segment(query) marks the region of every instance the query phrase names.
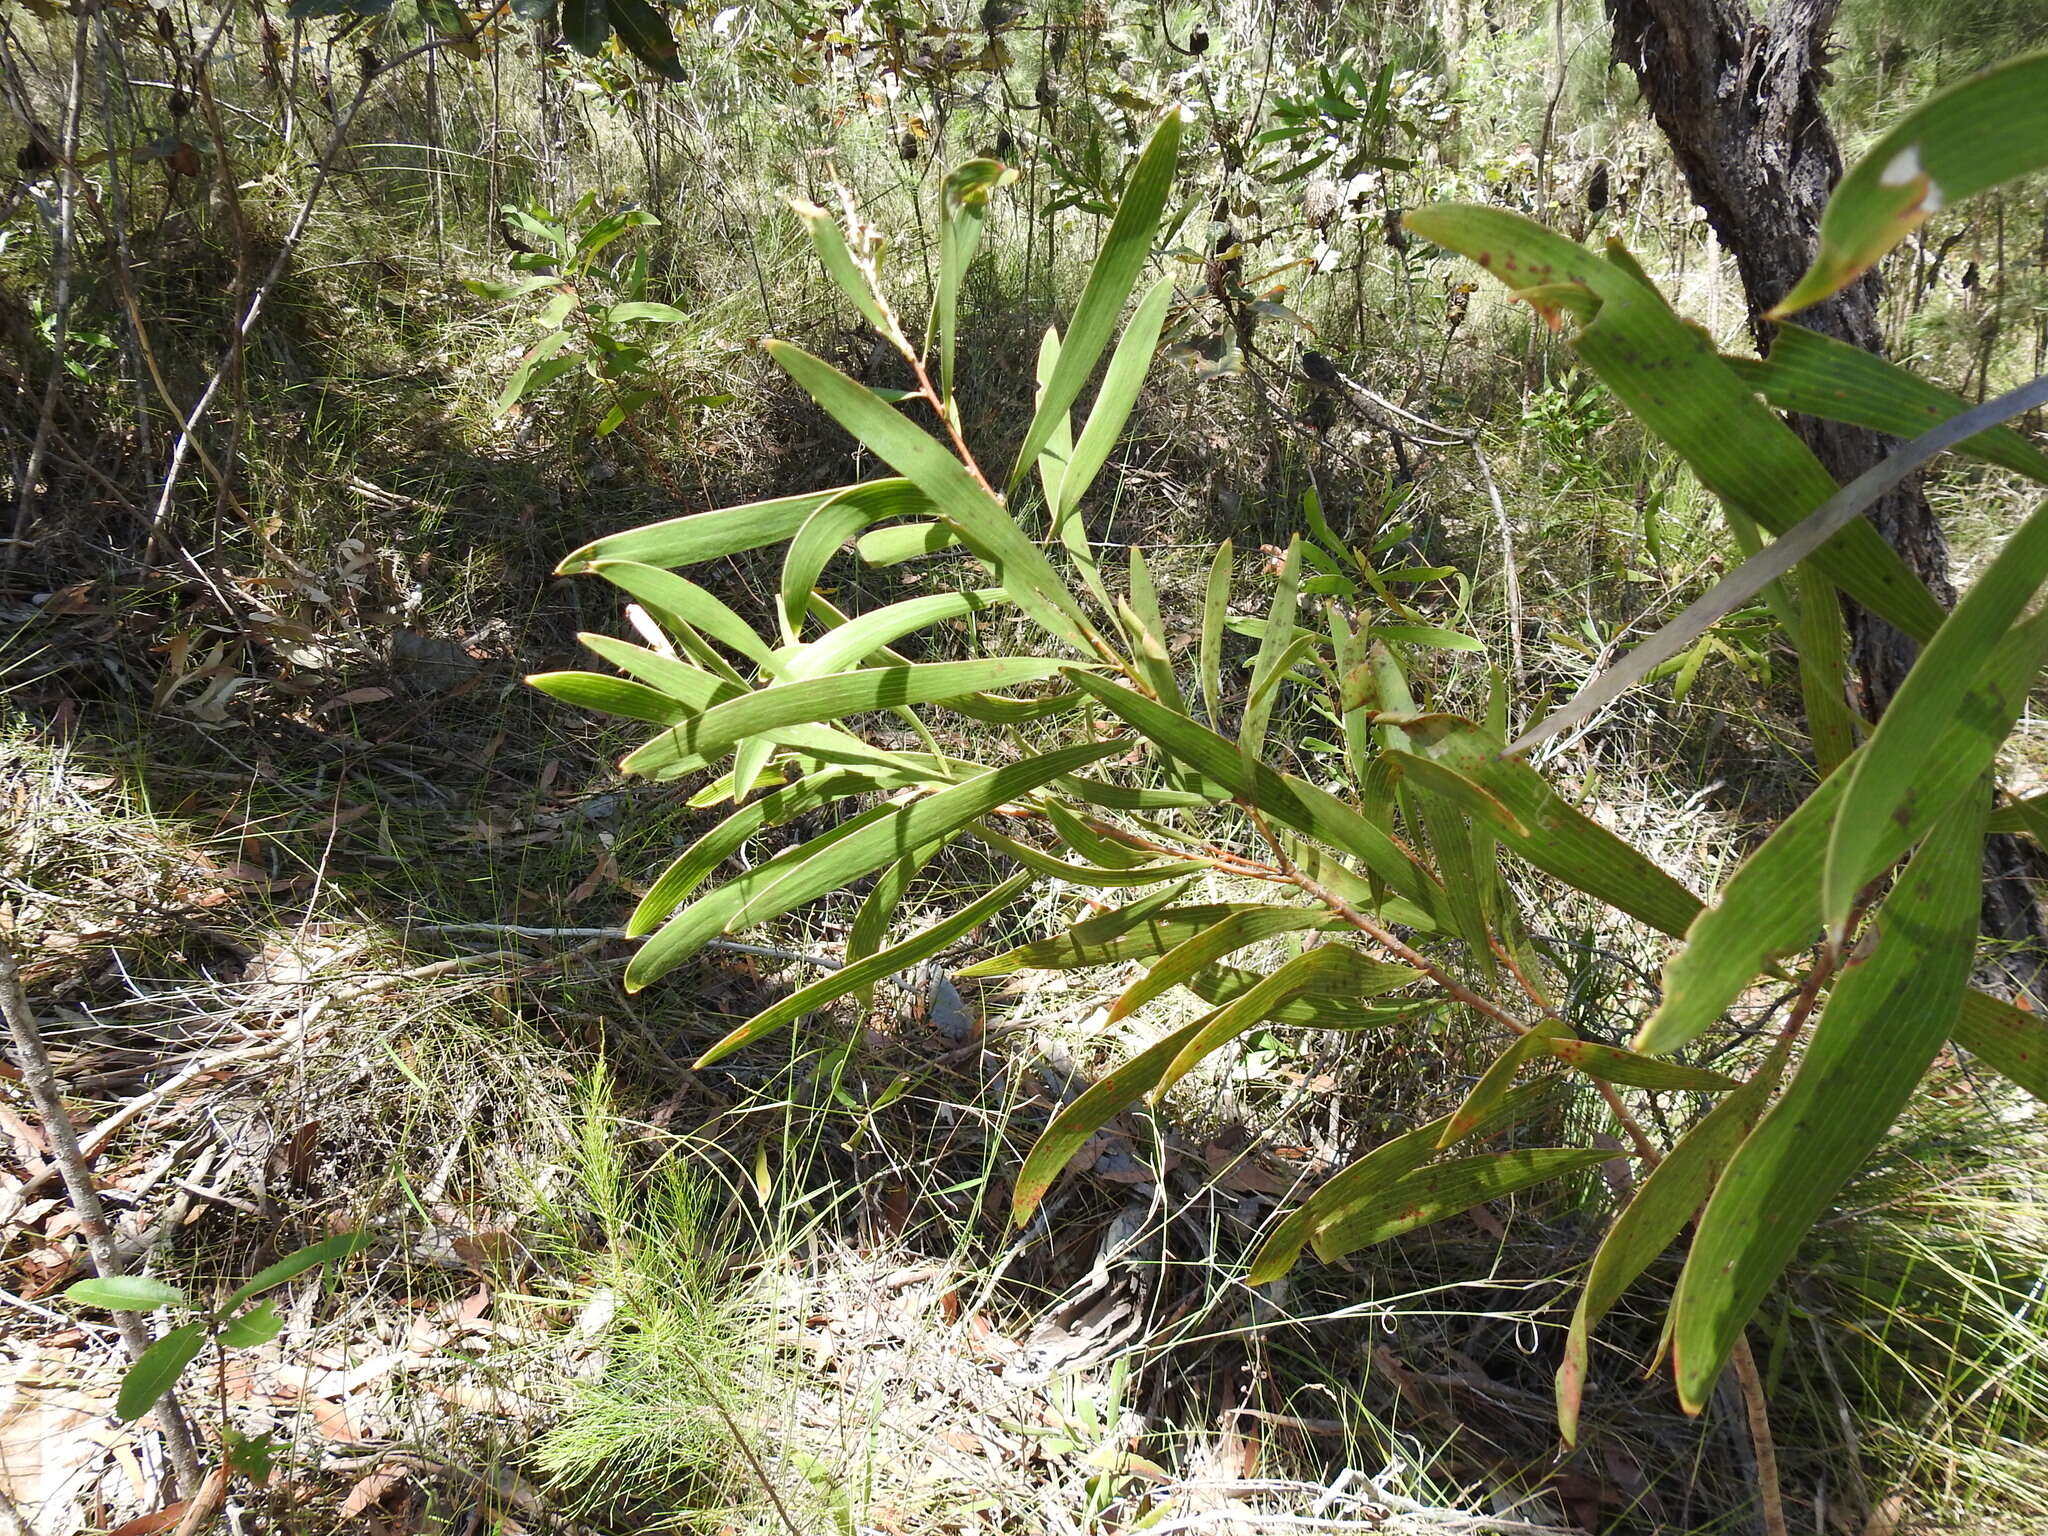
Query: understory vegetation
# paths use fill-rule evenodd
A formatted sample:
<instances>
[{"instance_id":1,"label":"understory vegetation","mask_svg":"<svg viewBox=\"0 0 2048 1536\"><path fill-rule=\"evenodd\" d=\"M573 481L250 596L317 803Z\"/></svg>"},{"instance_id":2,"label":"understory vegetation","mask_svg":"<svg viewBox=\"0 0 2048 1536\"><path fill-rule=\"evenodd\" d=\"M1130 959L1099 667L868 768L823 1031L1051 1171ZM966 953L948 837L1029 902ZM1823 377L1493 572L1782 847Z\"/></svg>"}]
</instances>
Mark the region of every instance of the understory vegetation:
<instances>
[{"instance_id":1,"label":"understory vegetation","mask_svg":"<svg viewBox=\"0 0 2048 1536\"><path fill-rule=\"evenodd\" d=\"M891 1532L1997 1533L2048 1530L2048 1029L2036 844L2048 827L2043 410L2048 396L2048 19L2000 0L1773 6L1745 47L1763 102L1769 25L1812 44L1794 95L1843 152L1775 292L1660 90L1655 38L1731 38L1750 10L1701 0L1556 5L1035 0L21 3L0 11L0 94L16 167L0 200L0 672L0 1523L29 1532ZM1842 480L1851 427L1879 453L1927 433L1919 536L1889 500L1772 570Z\"/></svg>"}]
</instances>

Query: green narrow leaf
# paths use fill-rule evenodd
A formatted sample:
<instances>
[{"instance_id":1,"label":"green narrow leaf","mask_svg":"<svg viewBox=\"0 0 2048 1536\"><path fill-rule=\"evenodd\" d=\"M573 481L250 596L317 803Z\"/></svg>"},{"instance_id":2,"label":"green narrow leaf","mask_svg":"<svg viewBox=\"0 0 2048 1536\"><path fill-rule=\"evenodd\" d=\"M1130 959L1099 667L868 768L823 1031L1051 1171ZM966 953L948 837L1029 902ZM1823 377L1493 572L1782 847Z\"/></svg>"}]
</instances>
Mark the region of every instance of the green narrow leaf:
<instances>
[{"instance_id":1,"label":"green narrow leaf","mask_svg":"<svg viewBox=\"0 0 2048 1536\"><path fill-rule=\"evenodd\" d=\"M1277 1224L1253 1258L1246 1284L1264 1285L1283 1277L1297 1262L1316 1225L1361 1202L1372 1200L1435 1156L1436 1143L1452 1117L1446 1114L1394 1138L1341 1169ZM1497 1103L1482 1131L1494 1133L1519 1123L1550 1102L1557 1088L1555 1081L1536 1081L1513 1089Z\"/></svg>"},{"instance_id":2,"label":"green narrow leaf","mask_svg":"<svg viewBox=\"0 0 2048 1536\"><path fill-rule=\"evenodd\" d=\"M612 24L607 0L560 0L559 19L564 39L577 51L587 56L595 56L600 53L611 31Z\"/></svg>"},{"instance_id":3,"label":"green narrow leaf","mask_svg":"<svg viewBox=\"0 0 2048 1536\"><path fill-rule=\"evenodd\" d=\"M969 159L946 175L941 187L939 284L934 303L934 319L939 337L941 372L940 397L952 409L958 297L965 274L982 237L989 201L994 191L1017 180L1019 172L995 159Z\"/></svg>"},{"instance_id":4,"label":"green narrow leaf","mask_svg":"<svg viewBox=\"0 0 2048 1536\"><path fill-rule=\"evenodd\" d=\"M1920 654L1853 765L1833 826L1822 879L1823 926L1839 942L1853 906L1893 822L1914 842L1947 809L1947 802L1933 802L1917 783L1927 746L1951 726L1994 650L2048 576L2048 503L2041 505L2014 531Z\"/></svg>"},{"instance_id":5,"label":"green narrow leaf","mask_svg":"<svg viewBox=\"0 0 2048 1536\"><path fill-rule=\"evenodd\" d=\"M1579 1411L1588 1371L1591 1335L1598 1323L1649 1265L1660 1257L1704 1203L1734 1151L1756 1121L1781 1074L1789 1051L1789 1040L1775 1048L1758 1071L1684 1134L1637 1188L1604 1237L1586 1275L1556 1379L1559 1423L1566 1445L1576 1445Z\"/></svg>"},{"instance_id":6,"label":"green narrow leaf","mask_svg":"<svg viewBox=\"0 0 2048 1536\"><path fill-rule=\"evenodd\" d=\"M76 1304L116 1311L148 1311L164 1306L184 1304L186 1297L183 1290L152 1277L122 1275L84 1279L70 1286L65 1293L67 1299Z\"/></svg>"},{"instance_id":7,"label":"green narrow leaf","mask_svg":"<svg viewBox=\"0 0 2048 1536\"><path fill-rule=\"evenodd\" d=\"M866 273L852 251L837 217L827 210L797 197L789 201L827 272L876 333L907 351L900 329L875 292Z\"/></svg>"},{"instance_id":8,"label":"green narrow leaf","mask_svg":"<svg viewBox=\"0 0 2048 1536\"><path fill-rule=\"evenodd\" d=\"M206 1345L208 1325L201 1321L187 1324L168 1332L158 1339L127 1370L122 1379L116 1402L116 1414L123 1422L131 1422L146 1413L175 1385L185 1369Z\"/></svg>"},{"instance_id":9,"label":"green narrow leaf","mask_svg":"<svg viewBox=\"0 0 2048 1536\"><path fill-rule=\"evenodd\" d=\"M1309 1241L1323 1262L1334 1262L1358 1250L1544 1182L1591 1169L1622 1154L1599 1149L1531 1148L1454 1159L1408 1174L1374 1196L1335 1213L1313 1229Z\"/></svg>"},{"instance_id":10,"label":"green narrow leaf","mask_svg":"<svg viewBox=\"0 0 2048 1536\"><path fill-rule=\"evenodd\" d=\"M1220 733L1222 729L1220 690L1223 634L1228 616L1229 590L1234 568L1233 542L1227 537L1217 549L1209 570L1202 616L1202 626L1199 644L1200 683L1210 730Z\"/></svg>"},{"instance_id":11,"label":"green narrow leaf","mask_svg":"<svg viewBox=\"0 0 2048 1536\"><path fill-rule=\"evenodd\" d=\"M925 515L933 511L929 499L906 479L892 478L850 487L822 505L805 520L785 549L777 613L785 643L798 643L814 590L825 568L847 540L892 517Z\"/></svg>"},{"instance_id":12,"label":"green narrow leaf","mask_svg":"<svg viewBox=\"0 0 2048 1536\"><path fill-rule=\"evenodd\" d=\"M633 528L595 540L570 553L555 567L558 575L582 574L600 560L629 561L671 569L782 542L793 536L819 507L857 488L842 487L720 509Z\"/></svg>"},{"instance_id":13,"label":"green narrow leaf","mask_svg":"<svg viewBox=\"0 0 2048 1536\"><path fill-rule=\"evenodd\" d=\"M1294 637L1295 616L1298 608L1302 555L1299 535L1290 538L1277 580L1276 588L1252 671L1248 700L1238 732L1238 747L1248 760L1257 759L1262 753L1278 689L1267 685L1275 680L1280 659Z\"/></svg>"},{"instance_id":14,"label":"green narrow leaf","mask_svg":"<svg viewBox=\"0 0 2048 1536\"><path fill-rule=\"evenodd\" d=\"M896 471L914 482L975 553L999 569L1002 582L1014 601L1047 630L1085 654L1097 654L1093 628L1038 546L1025 536L1008 513L950 452L863 386L802 349L785 342L766 343L770 355L830 415Z\"/></svg>"},{"instance_id":15,"label":"green narrow leaf","mask_svg":"<svg viewBox=\"0 0 2048 1536\"><path fill-rule=\"evenodd\" d=\"M1209 1014L1167 1065L1150 1091L1155 1103L1207 1057L1271 1016L1273 1012L1313 983L1318 976L1343 967L1343 946L1322 946L1293 957L1240 996Z\"/></svg>"},{"instance_id":16,"label":"green narrow leaf","mask_svg":"<svg viewBox=\"0 0 2048 1536\"><path fill-rule=\"evenodd\" d=\"M1434 1148L1440 1152L1463 1139L1484 1124L1512 1085L1521 1067L1544 1052L1551 1041L1563 1042L1573 1038L1569 1027L1555 1018L1543 1020L1511 1042L1485 1071L1447 1122Z\"/></svg>"},{"instance_id":17,"label":"green narrow leaf","mask_svg":"<svg viewBox=\"0 0 2048 1536\"><path fill-rule=\"evenodd\" d=\"M1060 421L1064 421L1113 332L1125 302L1149 256L1165 202L1173 180L1184 119L1177 108L1166 114L1133 170L1066 333L1053 373L1045 388L1008 482L1012 491L1030 471Z\"/></svg>"},{"instance_id":18,"label":"green narrow leaf","mask_svg":"<svg viewBox=\"0 0 2048 1536\"><path fill-rule=\"evenodd\" d=\"M1225 957L1251 944L1286 933L1328 926L1328 915L1306 908L1273 907L1237 910L1168 951L1115 999L1108 1012L1106 1022L1117 1022Z\"/></svg>"},{"instance_id":19,"label":"green narrow leaf","mask_svg":"<svg viewBox=\"0 0 2048 1536\"><path fill-rule=\"evenodd\" d=\"M1820 872L1834 816L1854 758L1820 785L1731 876L1715 904L1701 913L1687 932L1685 947L1665 966L1662 1001L1633 1044L1638 1051L1659 1055L1680 1047L1707 1029L1771 960L1815 941L1821 925ZM2024 705L2029 682L2048 658L2048 622L2037 616L2002 640L1954 724L1926 752L1919 781L1929 802L1947 803L1989 768ZM1910 847L1905 828L1891 824L1865 879L1873 878Z\"/></svg>"},{"instance_id":20,"label":"green narrow leaf","mask_svg":"<svg viewBox=\"0 0 2048 1536\"><path fill-rule=\"evenodd\" d=\"M1120 748L1113 741L1076 745L987 772L908 804L885 806L783 854L697 900L650 938L626 969L627 990L637 990L691 956L713 938L768 921L900 858L905 850L919 848L952 835L962 826Z\"/></svg>"},{"instance_id":21,"label":"green narrow leaf","mask_svg":"<svg viewBox=\"0 0 2048 1536\"><path fill-rule=\"evenodd\" d=\"M2048 1019L1973 989L1964 994L1959 1014L1952 1027L1952 1040L2036 1098L2048 1103Z\"/></svg>"},{"instance_id":22,"label":"green narrow leaf","mask_svg":"<svg viewBox=\"0 0 2048 1536\"><path fill-rule=\"evenodd\" d=\"M339 1262L372 1246L376 1238L370 1233L356 1232L335 1235L297 1250L260 1271L223 1302L219 1312L229 1312L267 1291L325 1264Z\"/></svg>"},{"instance_id":23,"label":"green narrow leaf","mask_svg":"<svg viewBox=\"0 0 2048 1536\"><path fill-rule=\"evenodd\" d=\"M2048 167L2048 52L2029 54L1975 75L1925 101L1878 140L1834 189L1822 220L1820 246L1811 267L1768 317L1776 320L1820 301L1853 281L1940 208L1952 206L1981 191Z\"/></svg>"},{"instance_id":24,"label":"green narrow leaf","mask_svg":"<svg viewBox=\"0 0 2048 1536\"><path fill-rule=\"evenodd\" d=\"M1108 1121L1139 1103L1180 1049L1208 1021L1206 1015L1167 1036L1102 1077L1057 1112L1035 1142L1017 1176L1012 1197L1012 1221L1019 1227L1027 1223L1056 1178L1085 1144Z\"/></svg>"},{"instance_id":25,"label":"green narrow leaf","mask_svg":"<svg viewBox=\"0 0 2048 1536\"><path fill-rule=\"evenodd\" d=\"M240 1349L254 1347L274 1340L282 1331L284 1319L278 1312L274 1302L267 1301L231 1319L221 1329L217 1337L223 1349Z\"/></svg>"},{"instance_id":26,"label":"green narrow leaf","mask_svg":"<svg viewBox=\"0 0 2048 1536\"><path fill-rule=\"evenodd\" d=\"M687 716L688 706L642 684L601 674L571 671L528 675L525 680L530 686L572 705L653 724L672 725Z\"/></svg>"},{"instance_id":27,"label":"green narrow leaf","mask_svg":"<svg viewBox=\"0 0 2048 1536\"><path fill-rule=\"evenodd\" d=\"M1101 888L1137 887L1174 879L1182 879L1213 867L1205 860L1178 861L1165 864L1107 868L1064 861L996 832L978 822L967 827L967 834L986 846L1003 853L1044 876L1086 886Z\"/></svg>"},{"instance_id":28,"label":"green narrow leaf","mask_svg":"<svg viewBox=\"0 0 2048 1536\"><path fill-rule=\"evenodd\" d=\"M1235 745L1152 700L1084 672L1069 671L1068 678L1181 763L1296 831L1318 838L1355 857L1415 909L1401 920L1432 926L1441 895L1426 872L1384 832L1334 796L1312 784L1244 758Z\"/></svg>"},{"instance_id":29,"label":"green narrow leaf","mask_svg":"<svg viewBox=\"0 0 2048 1536\"><path fill-rule=\"evenodd\" d=\"M694 582L670 570L635 562L603 560L592 562L588 569L653 609L672 613L757 665L770 670L770 650L766 642L720 598Z\"/></svg>"},{"instance_id":30,"label":"green narrow leaf","mask_svg":"<svg viewBox=\"0 0 2048 1536\"><path fill-rule=\"evenodd\" d=\"M843 956L846 964L851 965L881 951L886 945L889 929L895 914L914 882L946 844L938 841L912 850L881 868L849 927ZM862 982L854 992L863 1010L872 1006L873 986Z\"/></svg>"},{"instance_id":31,"label":"green narrow leaf","mask_svg":"<svg viewBox=\"0 0 2048 1536\"><path fill-rule=\"evenodd\" d=\"M965 968L959 974L970 979L1010 975L1025 970L1062 970L1086 968L1161 957L1228 919L1277 923L1276 932L1309 930L1332 931L1341 925L1338 918L1309 909L1277 908L1262 903L1171 906L1185 887L1177 887L1080 922L1061 934L1030 942ZM1303 920L1297 924L1260 916L1277 911L1299 912Z\"/></svg>"},{"instance_id":32,"label":"green narrow leaf","mask_svg":"<svg viewBox=\"0 0 2048 1536\"><path fill-rule=\"evenodd\" d=\"M1969 409L1969 403L1873 352L1788 322L1775 328L1769 355L1762 360L1724 356L1726 365L1778 409L1854 424L1906 440ZM2048 484L2048 457L2011 427L1997 426L1959 443L1957 449Z\"/></svg>"},{"instance_id":33,"label":"green narrow leaf","mask_svg":"<svg viewBox=\"0 0 2048 1536\"><path fill-rule=\"evenodd\" d=\"M1140 548L1134 543L1128 550L1128 601L1118 607L1132 636L1135 659L1148 686L1162 703L1185 714L1185 705L1167 648L1156 589Z\"/></svg>"},{"instance_id":34,"label":"green narrow leaf","mask_svg":"<svg viewBox=\"0 0 2048 1536\"><path fill-rule=\"evenodd\" d=\"M1073 669L1057 661L1028 656L883 667L777 684L717 704L673 726L627 756L620 766L627 773L665 779L706 768L743 740L781 727L838 720L853 714L909 704L940 702L982 690L1012 686Z\"/></svg>"},{"instance_id":35,"label":"green narrow leaf","mask_svg":"<svg viewBox=\"0 0 2048 1536\"><path fill-rule=\"evenodd\" d=\"M1557 1039L1544 1042L1547 1053L1597 1080L1655 1091L1722 1093L1738 1087L1736 1080L1710 1070L1643 1055L1626 1049L1578 1039Z\"/></svg>"},{"instance_id":36,"label":"green narrow leaf","mask_svg":"<svg viewBox=\"0 0 2048 1536\"><path fill-rule=\"evenodd\" d=\"M791 682L832 674L870 660L885 660L895 665L911 665L886 648L904 636L974 613L985 612L1009 601L999 588L978 591L932 594L871 610L834 627L815 641L787 649L777 662L782 681Z\"/></svg>"},{"instance_id":37,"label":"green narrow leaf","mask_svg":"<svg viewBox=\"0 0 2048 1536\"><path fill-rule=\"evenodd\" d=\"M951 526L938 522L920 522L872 530L856 540L856 553L863 562L872 567L887 567L918 557L941 552L960 543L959 537Z\"/></svg>"},{"instance_id":38,"label":"green narrow leaf","mask_svg":"<svg viewBox=\"0 0 2048 1536\"><path fill-rule=\"evenodd\" d=\"M1161 331L1175 292L1171 278L1159 281L1143 296L1119 339L1078 441L1072 445L1067 469L1060 482L1057 517L1063 522L1074 513L1122 434L1153 361Z\"/></svg>"},{"instance_id":39,"label":"green narrow leaf","mask_svg":"<svg viewBox=\"0 0 2048 1536\"><path fill-rule=\"evenodd\" d=\"M627 51L653 72L666 79L679 82L689 77L680 64L678 46L668 23L648 0L607 0L610 19Z\"/></svg>"},{"instance_id":40,"label":"green narrow leaf","mask_svg":"<svg viewBox=\"0 0 2048 1536\"><path fill-rule=\"evenodd\" d=\"M692 1065L700 1071L756 1040L848 994L871 986L940 952L999 911L1037 877L1026 869L985 894L974 902L911 937L851 963L802 988L764 1010L720 1039Z\"/></svg>"},{"instance_id":41,"label":"green narrow leaf","mask_svg":"<svg viewBox=\"0 0 2048 1536\"><path fill-rule=\"evenodd\" d=\"M1875 944L1868 956L1844 969L1784 1093L1732 1157L1702 1217L1673 1301L1673 1359L1681 1401L1689 1413L1702 1408L1746 1323L1810 1229L1887 1131L1954 1025L1968 982L1977 929L1981 849L1988 806L1988 785L1944 815L1873 916Z\"/></svg>"}]
</instances>

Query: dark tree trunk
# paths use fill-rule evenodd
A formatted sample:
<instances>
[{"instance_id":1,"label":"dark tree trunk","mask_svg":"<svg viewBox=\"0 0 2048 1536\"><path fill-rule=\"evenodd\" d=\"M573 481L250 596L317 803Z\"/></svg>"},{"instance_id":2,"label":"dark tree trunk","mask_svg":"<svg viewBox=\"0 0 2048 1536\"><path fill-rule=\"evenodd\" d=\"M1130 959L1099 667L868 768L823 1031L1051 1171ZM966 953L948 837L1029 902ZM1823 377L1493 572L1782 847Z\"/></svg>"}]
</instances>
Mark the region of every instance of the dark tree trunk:
<instances>
[{"instance_id":1,"label":"dark tree trunk","mask_svg":"<svg viewBox=\"0 0 2048 1536\"><path fill-rule=\"evenodd\" d=\"M1758 20L1746 0L1607 0L1615 60L1632 68L1651 113L1671 145L1693 196L1737 265L1754 337L1768 349L1773 328L1762 314L1791 288L1811 260L1825 203L1844 166L1819 98L1826 58L1825 40L1838 0L1771 0ZM2041 997L2048 948L2027 877L2041 873L2035 851L2011 838L1993 838L1986 849L1985 927L1988 935L2025 948L2008 962ZM1945 538L1915 476L1876 503L1866 515L1943 603L1953 602ZM1874 719L1897 691L1916 653L1911 641L1876 616L1849 604L1851 654L1863 711ZM1877 277L1873 272L1798 318L1801 324L1870 351L1882 352ZM1881 458L1891 442L1865 429L1794 415L1790 423L1838 482L1846 482Z\"/></svg>"}]
</instances>

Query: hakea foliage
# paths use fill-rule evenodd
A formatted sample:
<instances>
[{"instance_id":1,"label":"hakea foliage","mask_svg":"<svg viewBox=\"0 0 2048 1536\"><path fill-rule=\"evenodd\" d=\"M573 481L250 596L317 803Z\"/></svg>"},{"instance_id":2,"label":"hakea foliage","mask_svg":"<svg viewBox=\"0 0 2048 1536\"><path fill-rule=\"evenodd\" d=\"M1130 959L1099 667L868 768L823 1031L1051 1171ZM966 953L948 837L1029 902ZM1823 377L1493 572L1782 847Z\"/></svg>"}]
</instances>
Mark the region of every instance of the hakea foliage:
<instances>
[{"instance_id":1,"label":"hakea foliage","mask_svg":"<svg viewBox=\"0 0 2048 1536\"><path fill-rule=\"evenodd\" d=\"M916 340L891 303L875 236L807 205L797 209L829 274L911 368L917 387L888 399L788 343L769 343L775 362L893 471L893 478L690 516L601 538L562 563L620 586L645 644L585 637L624 676L570 671L532 679L554 696L659 728L623 765L654 779L725 770L695 801L733 807L654 881L629 924L644 939L626 981L641 988L710 944L872 876L838 968L767 1008L706 1051L705 1064L950 948L1040 877L1125 895L1074 926L968 967L964 975L1140 963L1112 1018L1185 990L1204 1009L1057 1112L1014 1181L1015 1217L1026 1220L1088 1137L1251 1029L1270 1026L1417 1033L1446 1005L1500 1026L1504 1049L1453 1112L1365 1154L1283 1215L1250 1263L1251 1282L1277 1280L1310 1248L1325 1262L1488 1200L1590 1170L1612 1149L1516 1143L1571 1073L1589 1081L1632 1141L1639 1177L1590 1268L1558 1376L1560 1420L1571 1437L1598 1319L1689 1226L1694 1230L1668 1330L1680 1400L1696 1411L1799 1241L1884 1134L1947 1039L2039 1094L2048 1093L2048 1027L1970 985L1982 840L1988 830L2043 831L2048 815L2033 801L1991 810L1992 765L2048 652L2048 619L2020 616L2048 572L2048 513L2035 513L1951 615L1865 522L1851 523L1768 594L1800 664L1823 781L1706 904L1505 750L1509 706L1498 681L1487 721L1420 708L1417 653L1478 648L1467 635L1423 621L1400 591L1451 572L1386 569L1337 540L1311 500L1307 533L1286 550L1243 698L1221 696L1233 551L1219 550L1199 615L1198 685L1184 687L1142 552L1112 582L1082 512L1132 409L1175 300L1169 278L1133 298L1160 239L1183 125L1169 115L1139 157L1066 334L1044 338L1035 411L1009 469L992 475L969 451L954 400L957 294L1004 166L969 161L943 183L937 299ZM1720 357L1618 246L1592 252L1507 212L1444 206L1411 214L1414 231L1470 257L1555 321L1589 369L1718 496L1739 540L1790 532L1837 487L1773 407L1909 434L1963 411L1963 402L1881 360L1789 326L1765 361ZM1908 117L1844 183L1818 265L1787 303L1802 303L1876 260L1911 223L1896 167L1908 150L1951 198L2044 162L2048 55L1963 85ZM1677 941L1658 1002L1630 1048L1578 1037L1558 1015L1504 870L1517 859ZM1847 714L1840 592L1927 643L1927 657L1875 731ZM987 574L977 586L844 614L818 585L847 547L875 566L958 546ZM1764 973L1783 964L1804 979L1784 1031L1741 1081L1677 1059ZM896 937L892 916L933 856L968 839L1018 866L1015 876L930 926ZM677 569L777 543L786 549L769 635ZM1015 655L928 662L906 641L994 609L1024 618L1040 637ZM1334 790L1282 767L1267 741L1281 698L1326 720L1348 782ZM723 879L726 861L758 833L835 804L849 811L834 827ZM1622 1090L1711 1107L1668 1149L1644 1136ZM1996 427L1962 449L2045 482L2048 460L2019 434ZM990 726L981 756L957 757L920 712L938 708ZM1976 136L2008 120L2034 140L1971 165ZM1231 963L1249 946L1280 938L1294 955L1267 975ZM1217 870L1264 898L1218 904L1193 891ZM1077 743L1045 750L1014 728L1057 716ZM878 747L860 722L889 715L917 744ZM1140 783L1120 773L1141 743L1153 769ZM1078 433L1073 412L1102 368Z\"/></svg>"}]
</instances>

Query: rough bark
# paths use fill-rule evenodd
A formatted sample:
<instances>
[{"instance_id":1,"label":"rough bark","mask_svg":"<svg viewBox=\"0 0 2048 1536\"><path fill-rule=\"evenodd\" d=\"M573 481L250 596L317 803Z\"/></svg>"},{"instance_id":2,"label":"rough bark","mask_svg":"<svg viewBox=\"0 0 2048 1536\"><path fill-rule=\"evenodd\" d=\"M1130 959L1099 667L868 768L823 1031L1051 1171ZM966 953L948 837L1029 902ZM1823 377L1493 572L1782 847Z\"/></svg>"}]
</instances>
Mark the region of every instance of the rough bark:
<instances>
[{"instance_id":1,"label":"rough bark","mask_svg":"<svg viewBox=\"0 0 2048 1536\"><path fill-rule=\"evenodd\" d=\"M1773 329L1762 313L1792 287L1813 256L1821 214L1844 165L1818 94L1825 79L1826 36L1839 0L1772 0L1758 19L1745 0L1607 0L1615 61L1630 66L1655 120L1671 145L1693 196L1737 266L1756 343L1767 350ZM2025 949L2016 968L2035 995L2043 997L2048 945L2027 877L2041 875L2039 855L2013 838L1993 838L1986 850L1986 933ZM1945 538L1915 476L1876 503L1866 515L1943 603L1953 602ZM1874 719L1897 691L1916 654L1912 642L1883 621L1850 603L1851 653L1861 708ZM1874 272L1798 318L1800 324L1873 352L1883 351ZM1891 441L1862 428L1793 415L1790 423L1838 482L1846 482L1882 457Z\"/></svg>"}]
</instances>

